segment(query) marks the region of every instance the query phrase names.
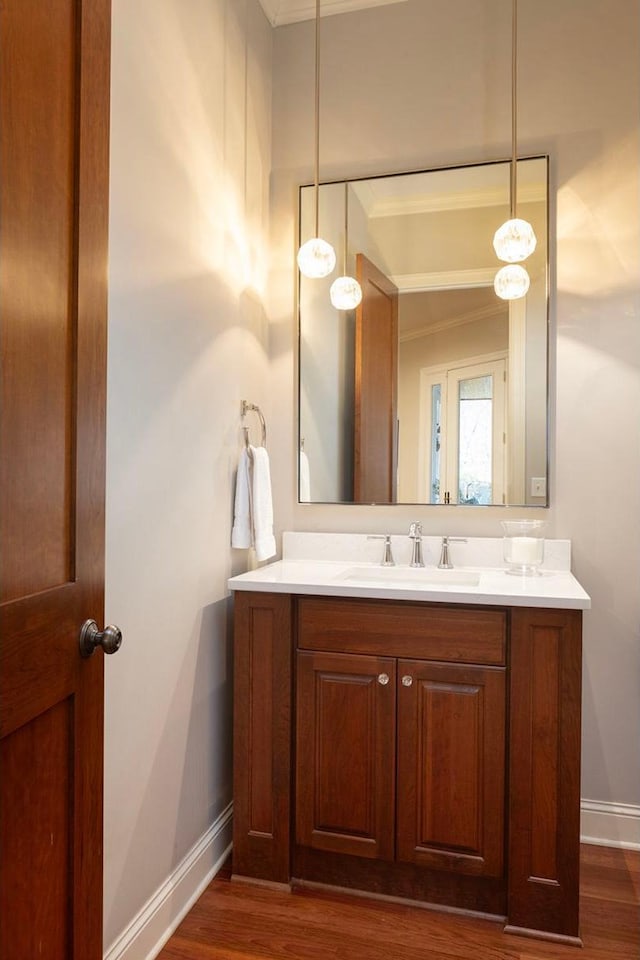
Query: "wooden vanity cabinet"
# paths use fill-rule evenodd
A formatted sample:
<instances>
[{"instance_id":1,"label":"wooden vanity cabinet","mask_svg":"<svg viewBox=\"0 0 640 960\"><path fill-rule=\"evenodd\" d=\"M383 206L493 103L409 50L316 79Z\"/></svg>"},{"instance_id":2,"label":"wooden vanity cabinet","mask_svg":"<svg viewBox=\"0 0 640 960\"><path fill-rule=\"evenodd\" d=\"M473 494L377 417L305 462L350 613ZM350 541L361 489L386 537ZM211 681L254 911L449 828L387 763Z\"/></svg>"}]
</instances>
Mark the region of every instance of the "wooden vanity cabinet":
<instances>
[{"instance_id":1,"label":"wooden vanity cabinet","mask_svg":"<svg viewBox=\"0 0 640 960\"><path fill-rule=\"evenodd\" d=\"M342 598L294 596L238 591L235 596L234 813L233 876L286 884L316 882L483 912L505 919L509 930L578 942L578 912L581 611L486 607Z\"/></svg>"},{"instance_id":2,"label":"wooden vanity cabinet","mask_svg":"<svg viewBox=\"0 0 640 960\"><path fill-rule=\"evenodd\" d=\"M296 775L295 808L296 843L316 849L392 861L397 860L465 874L503 876L505 739L504 734L505 678L503 669L299 650L296 659Z\"/></svg>"}]
</instances>

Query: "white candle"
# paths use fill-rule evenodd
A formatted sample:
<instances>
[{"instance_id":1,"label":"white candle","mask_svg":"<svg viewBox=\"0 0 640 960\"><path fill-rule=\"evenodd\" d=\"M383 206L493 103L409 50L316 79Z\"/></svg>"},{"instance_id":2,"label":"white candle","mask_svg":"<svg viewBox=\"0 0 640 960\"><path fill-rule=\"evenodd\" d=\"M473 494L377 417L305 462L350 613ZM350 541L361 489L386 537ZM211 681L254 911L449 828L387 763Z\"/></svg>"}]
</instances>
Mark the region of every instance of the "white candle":
<instances>
[{"instance_id":1,"label":"white candle","mask_svg":"<svg viewBox=\"0 0 640 960\"><path fill-rule=\"evenodd\" d=\"M523 536L511 538L511 547L509 560L513 563L519 563L527 565L540 563L542 558L542 546L544 541L540 538Z\"/></svg>"}]
</instances>

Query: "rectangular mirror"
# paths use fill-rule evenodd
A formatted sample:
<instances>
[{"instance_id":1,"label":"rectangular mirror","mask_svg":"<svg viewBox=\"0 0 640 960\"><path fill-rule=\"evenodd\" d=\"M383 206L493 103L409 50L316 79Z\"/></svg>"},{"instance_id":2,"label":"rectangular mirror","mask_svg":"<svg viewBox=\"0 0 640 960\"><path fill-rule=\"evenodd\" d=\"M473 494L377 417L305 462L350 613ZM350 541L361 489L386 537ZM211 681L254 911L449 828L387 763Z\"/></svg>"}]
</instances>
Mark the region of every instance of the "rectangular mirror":
<instances>
[{"instance_id":1,"label":"rectangular mirror","mask_svg":"<svg viewBox=\"0 0 640 960\"><path fill-rule=\"evenodd\" d=\"M325 503L390 503L547 506L548 337L548 162L546 156L518 160L517 215L533 224L538 246L525 263L531 286L523 299L506 301L495 295L494 277L501 265L491 244L496 230L509 216L510 162L497 162L325 184L319 187L319 233L336 249L337 265L330 277L312 280L299 276L299 501ZM355 310L335 310L330 301L330 287L345 270L362 285L363 300ZM314 187L300 187L300 243L314 236Z\"/></svg>"}]
</instances>

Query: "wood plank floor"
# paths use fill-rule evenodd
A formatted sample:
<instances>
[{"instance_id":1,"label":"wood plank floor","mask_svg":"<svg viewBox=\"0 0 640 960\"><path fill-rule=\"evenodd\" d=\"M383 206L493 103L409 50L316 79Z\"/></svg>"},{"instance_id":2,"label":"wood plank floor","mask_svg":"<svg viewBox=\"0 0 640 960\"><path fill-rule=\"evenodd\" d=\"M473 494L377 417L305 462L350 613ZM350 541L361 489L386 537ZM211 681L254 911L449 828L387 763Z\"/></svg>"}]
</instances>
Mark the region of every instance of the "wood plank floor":
<instances>
[{"instance_id":1,"label":"wood plank floor","mask_svg":"<svg viewBox=\"0 0 640 960\"><path fill-rule=\"evenodd\" d=\"M229 880L229 872L224 870L215 878L161 952L158 960L468 960L637 960L640 956L640 853L609 848L583 845L581 856L581 931L584 949L503 934L500 923L450 913L332 893L301 891L292 894Z\"/></svg>"}]
</instances>

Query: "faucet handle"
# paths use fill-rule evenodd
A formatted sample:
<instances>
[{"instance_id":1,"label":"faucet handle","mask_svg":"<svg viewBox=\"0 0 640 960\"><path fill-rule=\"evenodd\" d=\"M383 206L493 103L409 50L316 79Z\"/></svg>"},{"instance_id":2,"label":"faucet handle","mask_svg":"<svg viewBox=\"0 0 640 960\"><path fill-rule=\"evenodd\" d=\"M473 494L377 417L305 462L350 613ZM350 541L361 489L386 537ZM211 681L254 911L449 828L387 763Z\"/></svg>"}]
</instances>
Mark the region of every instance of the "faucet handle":
<instances>
[{"instance_id":1,"label":"faucet handle","mask_svg":"<svg viewBox=\"0 0 640 960\"><path fill-rule=\"evenodd\" d=\"M409 536L413 541L411 558L410 563L410 567L424 567L424 563L422 549L422 525L420 521L410 523Z\"/></svg>"},{"instance_id":2,"label":"faucet handle","mask_svg":"<svg viewBox=\"0 0 640 960\"><path fill-rule=\"evenodd\" d=\"M453 569L454 566L450 559L449 552L449 543L454 542L467 542L467 538L443 536L442 541L442 547L440 559L438 566L439 569Z\"/></svg>"},{"instance_id":3,"label":"faucet handle","mask_svg":"<svg viewBox=\"0 0 640 960\"><path fill-rule=\"evenodd\" d=\"M368 535L366 539L373 540L384 540L384 547L383 558L381 562L381 566L395 566L395 561L392 554L391 535Z\"/></svg>"}]
</instances>

